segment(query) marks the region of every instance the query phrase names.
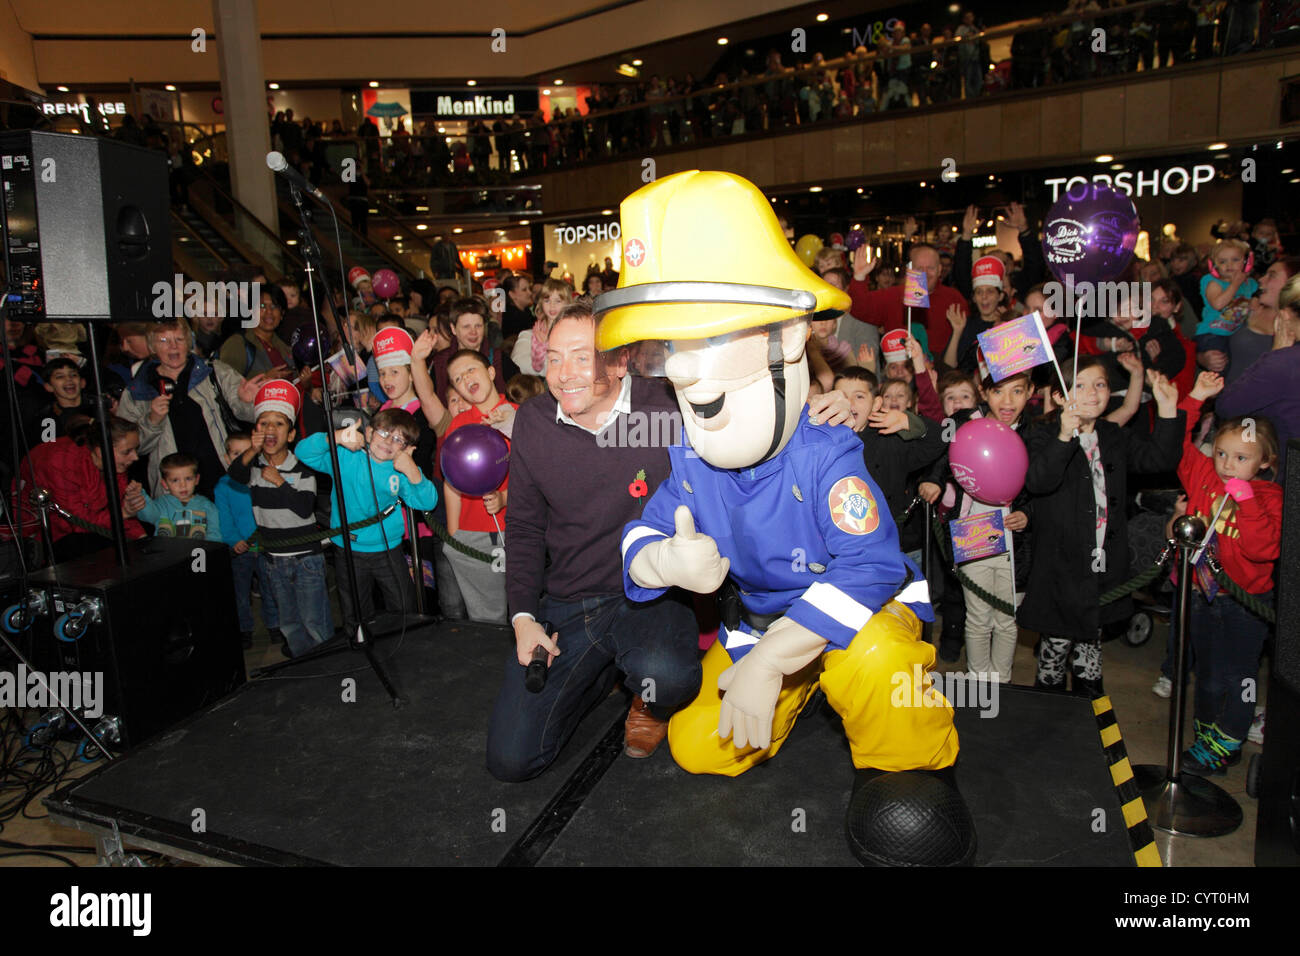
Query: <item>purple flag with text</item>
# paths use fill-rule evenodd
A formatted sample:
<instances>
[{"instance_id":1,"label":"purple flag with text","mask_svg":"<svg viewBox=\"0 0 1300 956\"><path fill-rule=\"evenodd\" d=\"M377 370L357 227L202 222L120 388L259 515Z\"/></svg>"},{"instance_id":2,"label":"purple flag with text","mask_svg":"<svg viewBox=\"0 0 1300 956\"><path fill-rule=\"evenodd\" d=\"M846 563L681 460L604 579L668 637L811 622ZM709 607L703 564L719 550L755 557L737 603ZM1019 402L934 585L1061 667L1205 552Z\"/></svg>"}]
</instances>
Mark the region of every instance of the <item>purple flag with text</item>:
<instances>
[{"instance_id":1,"label":"purple flag with text","mask_svg":"<svg viewBox=\"0 0 1300 956\"><path fill-rule=\"evenodd\" d=\"M1035 312L1002 324L976 335L993 382L998 382L1010 376L1045 363L1056 361L1039 313Z\"/></svg>"}]
</instances>

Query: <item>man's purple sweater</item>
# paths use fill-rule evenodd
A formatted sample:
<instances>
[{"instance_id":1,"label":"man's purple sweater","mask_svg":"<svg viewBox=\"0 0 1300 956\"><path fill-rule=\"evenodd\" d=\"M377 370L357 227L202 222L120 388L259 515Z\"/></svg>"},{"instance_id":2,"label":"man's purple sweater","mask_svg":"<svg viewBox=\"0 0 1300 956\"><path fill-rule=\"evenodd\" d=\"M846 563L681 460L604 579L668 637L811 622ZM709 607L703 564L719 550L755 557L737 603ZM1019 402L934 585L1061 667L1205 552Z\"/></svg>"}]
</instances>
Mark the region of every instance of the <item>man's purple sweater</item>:
<instances>
[{"instance_id":1,"label":"man's purple sweater","mask_svg":"<svg viewBox=\"0 0 1300 956\"><path fill-rule=\"evenodd\" d=\"M1293 437L1300 437L1300 375L1300 343L1264 354L1249 366L1246 372L1218 396L1215 408L1220 419L1255 414L1268 417L1276 427L1280 444L1277 481L1281 483L1285 478L1287 441Z\"/></svg>"},{"instance_id":2,"label":"man's purple sweater","mask_svg":"<svg viewBox=\"0 0 1300 956\"><path fill-rule=\"evenodd\" d=\"M640 517L645 503L671 471L667 447L677 436L676 430L665 436L664 422L680 422L680 412L667 380L632 378L629 421L613 423L600 439L576 426L556 421L556 400L547 392L522 404L515 416L510 466L510 528L506 540L509 614L527 612L537 616L542 592L560 600L623 593L621 539L625 524Z\"/></svg>"}]
</instances>

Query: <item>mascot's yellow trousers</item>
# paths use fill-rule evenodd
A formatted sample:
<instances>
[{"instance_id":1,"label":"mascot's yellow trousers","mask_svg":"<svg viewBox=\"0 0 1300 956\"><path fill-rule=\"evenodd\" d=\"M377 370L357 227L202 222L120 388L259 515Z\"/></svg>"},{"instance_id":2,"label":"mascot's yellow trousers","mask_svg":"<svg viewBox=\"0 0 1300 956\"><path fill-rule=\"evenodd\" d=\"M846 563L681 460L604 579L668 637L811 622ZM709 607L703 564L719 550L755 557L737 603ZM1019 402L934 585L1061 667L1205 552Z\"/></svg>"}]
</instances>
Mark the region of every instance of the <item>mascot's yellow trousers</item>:
<instances>
[{"instance_id":1,"label":"mascot's yellow trousers","mask_svg":"<svg viewBox=\"0 0 1300 956\"><path fill-rule=\"evenodd\" d=\"M855 767L894 771L944 768L955 762L959 748L951 704L930 683L928 675L937 655L933 646L921 640L921 622L909 608L895 600L873 616L846 649L830 650L799 672L786 678L776 705L770 747L737 749L730 738L722 741L717 734L722 698L716 680L732 661L719 640L709 648L704 657L702 689L694 701L671 718L667 737L674 760L688 772L737 776L775 755L788 737L799 714L819 685L833 709L842 717Z\"/></svg>"}]
</instances>

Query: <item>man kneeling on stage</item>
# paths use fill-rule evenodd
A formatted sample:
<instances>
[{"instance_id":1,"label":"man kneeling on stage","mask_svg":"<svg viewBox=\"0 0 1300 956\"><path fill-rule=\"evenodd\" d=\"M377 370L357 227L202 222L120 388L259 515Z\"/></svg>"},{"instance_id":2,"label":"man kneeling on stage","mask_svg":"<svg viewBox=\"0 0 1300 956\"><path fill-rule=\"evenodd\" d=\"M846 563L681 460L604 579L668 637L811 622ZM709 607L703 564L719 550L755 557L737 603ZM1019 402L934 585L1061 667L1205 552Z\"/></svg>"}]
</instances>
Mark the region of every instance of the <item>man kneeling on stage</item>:
<instances>
[{"instance_id":1,"label":"man kneeling on stage","mask_svg":"<svg viewBox=\"0 0 1300 956\"><path fill-rule=\"evenodd\" d=\"M553 762L585 714L609 695L620 671L633 698L627 721L625 754L647 758L664 739L669 715L694 697L700 687L699 632L690 595L679 590L659 594L651 603L632 604L623 593L617 544L624 524L642 513L647 493L668 475L667 448L604 441L601 434L618 427L620 417L662 415L676 410L671 393L661 382L628 377L626 355L606 364L595 350L595 323L586 305L572 305L560 315L547 338L547 392L521 405L516 414L511 453L511 531L506 540L509 607L516 640L490 720L487 767L496 778L512 782L537 776ZM525 669L538 645L549 653L547 681L539 693L525 689Z\"/></svg>"},{"instance_id":2,"label":"man kneeling on stage","mask_svg":"<svg viewBox=\"0 0 1300 956\"><path fill-rule=\"evenodd\" d=\"M598 298L600 349L653 340L664 343L662 371L674 386L689 442L670 448L672 471L622 537L626 591L634 601L652 600L671 587L711 593L731 577L718 641L706 652L701 693L671 718L668 735L672 756L686 771L737 776L776 754L818 686L842 720L858 775L846 825L851 849L865 864L942 865L970 863L975 846L973 825L951 772L959 750L952 709L929 681L936 650L921 639L920 619L933 620L925 577L899 550L897 530L863 462L861 443L850 429L811 424L802 413L810 382L805 350L811 319L847 309L849 297L809 272L792 251L764 194L732 173L691 171L668 176L637 191L622 203L623 272L620 288ZM899 679L907 682L918 707L894 706Z\"/></svg>"}]
</instances>

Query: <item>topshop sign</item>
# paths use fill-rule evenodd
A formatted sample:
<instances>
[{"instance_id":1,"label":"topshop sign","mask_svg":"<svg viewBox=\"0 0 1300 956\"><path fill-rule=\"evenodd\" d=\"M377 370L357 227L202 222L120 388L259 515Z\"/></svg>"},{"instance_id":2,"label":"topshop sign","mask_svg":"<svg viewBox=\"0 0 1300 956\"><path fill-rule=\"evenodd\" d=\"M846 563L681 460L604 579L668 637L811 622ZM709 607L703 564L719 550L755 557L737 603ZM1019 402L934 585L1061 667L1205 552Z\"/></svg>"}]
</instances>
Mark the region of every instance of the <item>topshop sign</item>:
<instances>
[{"instance_id":1,"label":"topshop sign","mask_svg":"<svg viewBox=\"0 0 1300 956\"><path fill-rule=\"evenodd\" d=\"M596 242L617 240L621 234L621 228L619 223L615 221L601 224L591 224L579 226L555 227L553 229L556 244L560 246L592 241Z\"/></svg>"},{"instance_id":2,"label":"topshop sign","mask_svg":"<svg viewBox=\"0 0 1300 956\"><path fill-rule=\"evenodd\" d=\"M1067 195L1078 193L1074 198L1079 199L1085 191L1078 190L1080 186L1087 186L1090 182L1104 185L1128 196L1137 196L1180 195L1186 191L1197 192L1201 186L1213 181L1217 172L1212 164L1196 164L1189 169L1181 166L1145 171L1124 171L1113 174L1094 173L1090 179L1082 176L1049 178L1044 180L1044 186L1051 186L1053 203L1058 199L1063 188Z\"/></svg>"}]
</instances>

